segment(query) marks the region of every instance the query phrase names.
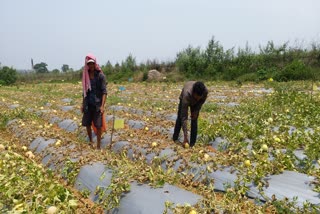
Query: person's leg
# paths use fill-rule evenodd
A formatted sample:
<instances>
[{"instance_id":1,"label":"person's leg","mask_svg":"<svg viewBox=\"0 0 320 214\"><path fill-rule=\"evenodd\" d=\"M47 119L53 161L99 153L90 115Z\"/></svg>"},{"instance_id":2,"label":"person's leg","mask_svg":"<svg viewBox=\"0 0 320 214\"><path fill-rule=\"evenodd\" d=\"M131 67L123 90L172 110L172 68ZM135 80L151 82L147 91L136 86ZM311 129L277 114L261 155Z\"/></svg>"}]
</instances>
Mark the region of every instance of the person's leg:
<instances>
[{"instance_id":1,"label":"person's leg","mask_svg":"<svg viewBox=\"0 0 320 214\"><path fill-rule=\"evenodd\" d=\"M174 141L178 140L182 124L181 121L181 110L182 104L181 99L178 106L178 110L177 117L174 129L173 140Z\"/></svg>"},{"instance_id":2,"label":"person's leg","mask_svg":"<svg viewBox=\"0 0 320 214\"><path fill-rule=\"evenodd\" d=\"M101 149L101 133L102 135L101 131L101 127L99 128L97 128L97 149Z\"/></svg>"},{"instance_id":3,"label":"person's leg","mask_svg":"<svg viewBox=\"0 0 320 214\"><path fill-rule=\"evenodd\" d=\"M84 112L82 120L82 125L86 127L87 132L89 139L89 144L92 148L93 144L92 135L91 125L92 121L92 113L91 109L89 109L85 112Z\"/></svg>"},{"instance_id":4,"label":"person's leg","mask_svg":"<svg viewBox=\"0 0 320 214\"><path fill-rule=\"evenodd\" d=\"M89 139L89 144L92 148L93 147L92 132L91 125L87 125L89 126L86 126L87 132Z\"/></svg>"},{"instance_id":5,"label":"person's leg","mask_svg":"<svg viewBox=\"0 0 320 214\"><path fill-rule=\"evenodd\" d=\"M94 124L97 129L97 149L101 149L101 142L102 128L101 130L102 126L102 118L103 114L99 111L95 111L95 116L94 114L93 120Z\"/></svg>"},{"instance_id":6,"label":"person's leg","mask_svg":"<svg viewBox=\"0 0 320 214\"><path fill-rule=\"evenodd\" d=\"M195 119L191 120L191 131L190 142L190 146L193 147L195 145L197 137L198 121L198 119Z\"/></svg>"}]
</instances>

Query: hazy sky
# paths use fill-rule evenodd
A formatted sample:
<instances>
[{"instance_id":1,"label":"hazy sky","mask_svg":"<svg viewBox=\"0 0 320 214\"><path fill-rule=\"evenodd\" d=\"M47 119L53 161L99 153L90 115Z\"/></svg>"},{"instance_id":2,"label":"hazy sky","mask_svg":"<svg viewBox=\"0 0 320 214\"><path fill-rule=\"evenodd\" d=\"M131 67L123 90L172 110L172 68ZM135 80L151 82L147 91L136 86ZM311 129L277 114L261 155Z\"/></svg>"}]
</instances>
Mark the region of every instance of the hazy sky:
<instances>
[{"instance_id":1,"label":"hazy sky","mask_svg":"<svg viewBox=\"0 0 320 214\"><path fill-rule=\"evenodd\" d=\"M89 51L95 54L99 64L104 64L109 60L113 63L123 60L130 52L140 62L148 59L173 60L177 52L185 48L189 45L205 47L209 39L213 36L226 48L237 46L243 47L247 41L251 47L256 47L260 44L265 45L268 40L273 40L277 45L287 41L303 40L307 43L314 41L320 42L320 0L314 0L213 0L119 0L115 1L105 0L4 0L0 0L0 62L4 65L12 66L18 69L30 69L30 59L33 58L35 63L46 62L49 69L61 68L62 64L69 64L73 69L78 69L83 65L85 56Z\"/></svg>"}]
</instances>

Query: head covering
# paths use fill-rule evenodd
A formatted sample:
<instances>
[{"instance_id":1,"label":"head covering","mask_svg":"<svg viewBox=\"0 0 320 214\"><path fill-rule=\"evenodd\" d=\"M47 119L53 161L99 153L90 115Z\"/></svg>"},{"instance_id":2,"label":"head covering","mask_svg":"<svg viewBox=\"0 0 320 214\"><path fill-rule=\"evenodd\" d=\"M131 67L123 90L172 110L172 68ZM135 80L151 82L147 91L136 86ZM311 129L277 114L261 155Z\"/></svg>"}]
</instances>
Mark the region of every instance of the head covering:
<instances>
[{"instance_id":1,"label":"head covering","mask_svg":"<svg viewBox=\"0 0 320 214\"><path fill-rule=\"evenodd\" d=\"M91 59L90 58L87 62L88 65L90 62L96 63L95 62L95 60Z\"/></svg>"},{"instance_id":2,"label":"head covering","mask_svg":"<svg viewBox=\"0 0 320 214\"><path fill-rule=\"evenodd\" d=\"M86 64L89 62L94 62L95 64L95 70L99 70L97 71L101 72L101 69L97 63L96 58L93 54L87 54L87 56L85 58L85 63L83 72L82 76L82 80L83 92L84 97L86 97L88 89L89 90L91 90L91 87L89 75L88 69L89 71L89 66Z\"/></svg>"}]
</instances>

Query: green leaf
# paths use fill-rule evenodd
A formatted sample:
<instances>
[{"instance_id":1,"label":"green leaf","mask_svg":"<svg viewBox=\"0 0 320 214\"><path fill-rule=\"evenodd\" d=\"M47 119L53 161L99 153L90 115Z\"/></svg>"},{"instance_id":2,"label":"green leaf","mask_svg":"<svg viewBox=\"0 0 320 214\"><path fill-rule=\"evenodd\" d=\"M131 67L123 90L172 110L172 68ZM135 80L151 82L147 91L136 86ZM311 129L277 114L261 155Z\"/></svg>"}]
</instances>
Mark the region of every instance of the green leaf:
<instances>
[{"instance_id":1,"label":"green leaf","mask_svg":"<svg viewBox=\"0 0 320 214\"><path fill-rule=\"evenodd\" d=\"M160 187L164 186L165 182L166 181L162 179L157 182L157 187Z\"/></svg>"}]
</instances>

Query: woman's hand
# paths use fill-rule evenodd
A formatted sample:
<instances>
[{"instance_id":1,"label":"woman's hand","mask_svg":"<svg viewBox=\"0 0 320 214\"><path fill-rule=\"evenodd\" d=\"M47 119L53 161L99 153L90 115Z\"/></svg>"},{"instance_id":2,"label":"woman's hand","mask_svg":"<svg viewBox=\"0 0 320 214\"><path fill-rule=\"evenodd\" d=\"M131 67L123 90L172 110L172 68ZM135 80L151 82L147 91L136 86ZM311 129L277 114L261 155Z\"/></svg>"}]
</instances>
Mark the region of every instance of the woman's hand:
<instances>
[{"instance_id":1,"label":"woman's hand","mask_svg":"<svg viewBox=\"0 0 320 214\"><path fill-rule=\"evenodd\" d=\"M103 115L104 111L104 106L101 106L100 109L100 111Z\"/></svg>"}]
</instances>

